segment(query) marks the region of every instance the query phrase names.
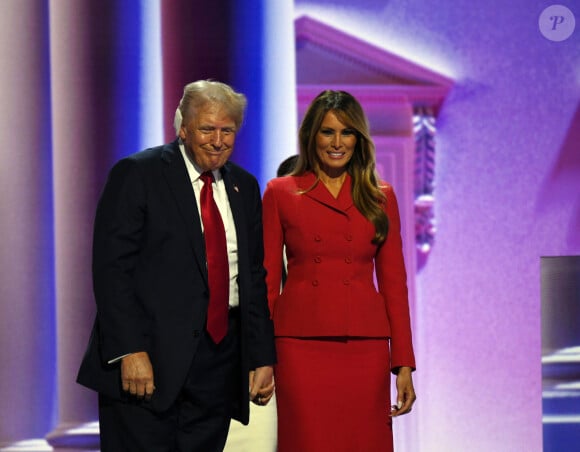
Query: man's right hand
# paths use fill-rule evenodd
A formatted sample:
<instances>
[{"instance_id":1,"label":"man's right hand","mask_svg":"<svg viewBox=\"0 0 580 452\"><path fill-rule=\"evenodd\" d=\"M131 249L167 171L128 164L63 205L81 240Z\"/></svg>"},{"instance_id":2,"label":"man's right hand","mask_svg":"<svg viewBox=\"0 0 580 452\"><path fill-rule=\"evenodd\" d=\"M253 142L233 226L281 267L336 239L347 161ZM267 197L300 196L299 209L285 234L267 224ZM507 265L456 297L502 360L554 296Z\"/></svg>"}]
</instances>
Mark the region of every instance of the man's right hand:
<instances>
[{"instance_id":1,"label":"man's right hand","mask_svg":"<svg viewBox=\"0 0 580 452\"><path fill-rule=\"evenodd\" d=\"M147 352L137 352L123 357L121 361L121 375L123 391L127 392L132 395L141 398L150 399L155 389L153 371L151 363Z\"/></svg>"}]
</instances>

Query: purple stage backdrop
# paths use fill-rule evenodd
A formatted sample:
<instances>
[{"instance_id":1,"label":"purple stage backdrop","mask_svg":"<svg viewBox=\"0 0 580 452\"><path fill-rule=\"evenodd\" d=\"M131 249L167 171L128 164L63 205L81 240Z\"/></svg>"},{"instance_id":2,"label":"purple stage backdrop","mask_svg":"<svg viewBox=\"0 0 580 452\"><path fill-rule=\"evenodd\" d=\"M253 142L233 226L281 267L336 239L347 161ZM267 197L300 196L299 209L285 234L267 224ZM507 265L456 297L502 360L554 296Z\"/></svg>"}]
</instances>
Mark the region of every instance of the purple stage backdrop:
<instances>
[{"instance_id":1,"label":"purple stage backdrop","mask_svg":"<svg viewBox=\"0 0 580 452\"><path fill-rule=\"evenodd\" d=\"M296 128L295 82L274 82L295 71L295 50L275 52L271 47L281 39L280 29L273 29L268 17L293 23L296 18L307 16L454 81L437 113L434 206L436 231L431 252L422 256L415 274L414 331L418 368L415 377L418 401L409 419L397 419L406 434L395 434L399 451L452 452L538 452L542 450L541 256L580 255L580 0L557 2L534 0L294 0L294 16L276 14L269 0L1 0L0 9L1 102L0 229L4 238L0 253L0 446L24 440L48 438L57 446L68 426L96 421L96 396L73 382L94 313L90 276L90 240L95 203L108 168L117 158L172 138L172 115L185 83L199 78L218 78L247 93L250 107L235 158L259 177L262 186L274 174L267 168L295 149L286 132ZM310 74L329 70L311 61ZM337 61L334 70L350 63Z\"/></svg>"}]
</instances>

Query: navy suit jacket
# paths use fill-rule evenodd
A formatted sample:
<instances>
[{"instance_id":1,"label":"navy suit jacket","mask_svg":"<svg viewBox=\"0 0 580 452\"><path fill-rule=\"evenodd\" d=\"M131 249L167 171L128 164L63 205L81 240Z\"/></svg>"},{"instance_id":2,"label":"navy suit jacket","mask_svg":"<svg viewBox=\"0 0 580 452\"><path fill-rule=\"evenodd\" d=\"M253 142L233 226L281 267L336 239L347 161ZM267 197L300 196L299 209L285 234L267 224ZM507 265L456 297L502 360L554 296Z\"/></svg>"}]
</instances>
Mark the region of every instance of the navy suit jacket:
<instances>
[{"instance_id":1,"label":"navy suit jacket","mask_svg":"<svg viewBox=\"0 0 580 452\"><path fill-rule=\"evenodd\" d=\"M108 364L110 360L131 352L147 351L153 366L156 390L150 402L151 410L164 411L174 402L183 385L204 328L208 301L208 288L204 241L194 192L177 142L142 151L121 160L112 168L98 204L94 227L93 252L93 282L97 313L89 344L78 374L77 382L108 396L121 399L124 395L121 386L119 362ZM260 190L255 177L229 161L221 170L235 223L238 246L238 276L241 330L241 368L239 395L234 417L244 423L249 421L248 373L250 369L275 363L273 329L267 304L263 250Z\"/></svg>"}]
</instances>

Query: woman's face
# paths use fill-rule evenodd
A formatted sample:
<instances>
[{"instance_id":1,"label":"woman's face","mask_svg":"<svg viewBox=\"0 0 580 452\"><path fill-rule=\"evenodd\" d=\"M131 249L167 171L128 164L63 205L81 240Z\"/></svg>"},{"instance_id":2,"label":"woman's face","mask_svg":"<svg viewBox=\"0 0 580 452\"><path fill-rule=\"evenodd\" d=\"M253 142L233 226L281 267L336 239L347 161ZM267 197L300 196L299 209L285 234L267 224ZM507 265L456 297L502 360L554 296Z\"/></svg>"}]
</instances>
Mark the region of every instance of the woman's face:
<instances>
[{"instance_id":1,"label":"woman's face","mask_svg":"<svg viewBox=\"0 0 580 452\"><path fill-rule=\"evenodd\" d=\"M319 161L321 170L331 176L336 176L341 174L346 170L348 162L352 158L357 141L357 137L355 129L348 127L338 119L334 112L330 111L326 114L316 135L316 151Z\"/></svg>"}]
</instances>

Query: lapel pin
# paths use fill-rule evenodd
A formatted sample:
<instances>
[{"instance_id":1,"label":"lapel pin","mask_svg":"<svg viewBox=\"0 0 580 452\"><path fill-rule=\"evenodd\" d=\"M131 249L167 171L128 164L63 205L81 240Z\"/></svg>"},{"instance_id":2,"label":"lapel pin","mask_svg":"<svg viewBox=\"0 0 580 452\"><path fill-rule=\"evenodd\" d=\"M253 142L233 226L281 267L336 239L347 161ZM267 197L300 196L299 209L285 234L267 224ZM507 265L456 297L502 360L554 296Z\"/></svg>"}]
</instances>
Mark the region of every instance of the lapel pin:
<instances>
[{"instance_id":1,"label":"lapel pin","mask_svg":"<svg viewBox=\"0 0 580 452\"><path fill-rule=\"evenodd\" d=\"M239 190L237 185L234 185L233 187L235 191L239 193Z\"/></svg>"}]
</instances>

